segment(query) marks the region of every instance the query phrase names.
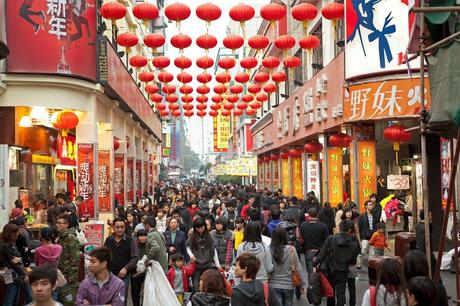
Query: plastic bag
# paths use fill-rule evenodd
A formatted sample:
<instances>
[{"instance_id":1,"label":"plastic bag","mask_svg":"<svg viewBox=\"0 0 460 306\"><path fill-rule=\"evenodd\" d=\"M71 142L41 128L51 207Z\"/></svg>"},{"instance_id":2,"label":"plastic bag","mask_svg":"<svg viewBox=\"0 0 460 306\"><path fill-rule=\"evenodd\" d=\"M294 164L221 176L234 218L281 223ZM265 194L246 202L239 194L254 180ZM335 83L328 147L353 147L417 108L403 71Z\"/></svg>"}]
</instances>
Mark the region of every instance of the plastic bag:
<instances>
[{"instance_id":1,"label":"plastic bag","mask_svg":"<svg viewBox=\"0 0 460 306\"><path fill-rule=\"evenodd\" d=\"M163 269L157 261L152 261L152 266L149 266L147 269L144 286L143 306L180 306L180 304L164 273Z\"/></svg>"},{"instance_id":2,"label":"plastic bag","mask_svg":"<svg viewBox=\"0 0 460 306\"><path fill-rule=\"evenodd\" d=\"M88 243L87 239L83 231L82 230L78 230L77 233L77 238L79 242L80 246L82 246Z\"/></svg>"},{"instance_id":3,"label":"plastic bag","mask_svg":"<svg viewBox=\"0 0 460 306\"><path fill-rule=\"evenodd\" d=\"M322 288L321 279L319 273L315 272L316 273L312 273L309 279L307 290L307 298L310 304L316 305L320 305L322 300L323 295L322 294Z\"/></svg>"}]
</instances>

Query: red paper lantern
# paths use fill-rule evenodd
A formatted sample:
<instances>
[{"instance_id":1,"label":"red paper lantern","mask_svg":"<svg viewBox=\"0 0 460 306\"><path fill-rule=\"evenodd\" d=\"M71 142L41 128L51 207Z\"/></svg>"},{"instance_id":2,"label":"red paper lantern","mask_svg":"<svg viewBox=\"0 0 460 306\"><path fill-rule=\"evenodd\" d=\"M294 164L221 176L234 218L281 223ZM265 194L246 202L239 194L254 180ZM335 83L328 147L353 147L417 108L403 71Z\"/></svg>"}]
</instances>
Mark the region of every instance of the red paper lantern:
<instances>
[{"instance_id":1,"label":"red paper lantern","mask_svg":"<svg viewBox=\"0 0 460 306\"><path fill-rule=\"evenodd\" d=\"M209 110L209 115L212 117L217 117L219 114L217 110L211 110L210 112Z\"/></svg>"},{"instance_id":2,"label":"red paper lantern","mask_svg":"<svg viewBox=\"0 0 460 306\"><path fill-rule=\"evenodd\" d=\"M149 94L156 94L159 90L158 86L154 85L146 85L145 87L145 91Z\"/></svg>"},{"instance_id":3,"label":"red paper lantern","mask_svg":"<svg viewBox=\"0 0 460 306\"><path fill-rule=\"evenodd\" d=\"M207 109L207 105L205 104L197 104L196 107L197 110L203 111Z\"/></svg>"},{"instance_id":4,"label":"red paper lantern","mask_svg":"<svg viewBox=\"0 0 460 306\"><path fill-rule=\"evenodd\" d=\"M167 83L171 82L174 78L173 74L172 74L168 72L160 72L157 77L158 80L163 83Z\"/></svg>"},{"instance_id":5,"label":"red paper lantern","mask_svg":"<svg viewBox=\"0 0 460 306\"><path fill-rule=\"evenodd\" d=\"M184 114L184 116L189 117L191 117L195 114L194 113L193 111L185 111Z\"/></svg>"},{"instance_id":6,"label":"red paper lantern","mask_svg":"<svg viewBox=\"0 0 460 306\"><path fill-rule=\"evenodd\" d=\"M279 83L284 82L286 81L287 77L285 73L281 71L276 71L278 72L274 72L271 77L272 77L272 79L275 83Z\"/></svg>"},{"instance_id":7,"label":"red paper lantern","mask_svg":"<svg viewBox=\"0 0 460 306\"><path fill-rule=\"evenodd\" d=\"M194 101L192 100L194 100L192 96L188 95L184 95L186 96L181 96L181 101L184 103L190 103Z\"/></svg>"},{"instance_id":8,"label":"red paper lantern","mask_svg":"<svg viewBox=\"0 0 460 306\"><path fill-rule=\"evenodd\" d=\"M239 94L243 92L244 88L240 85L234 85L230 87L230 92L234 94Z\"/></svg>"},{"instance_id":9,"label":"red paper lantern","mask_svg":"<svg viewBox=\"0 0 460 306\"><path fill-rule=\"evenodd\" d=\"M286 16L286 6L275 3L271 3L263 6L260 10L260 14L262 18L272 23L281 19Z\"/></svg>"},{"instance_id":10,"label":"red paper lantern","mask_svg":"<svg viewBox=\"0 0 460 306\"><path fill-rule=\"evenodd\" d=\"M247 88L248 92L254 94L259 93L261 89L260 85L256 84L249 84Z\"/></svg>"},{"instance_id":11,"label":"red paper lantern","mask_svg":"<svg viewBox=\"0 0 460 306\"><path fill-rule=\"evenodd\" d=\"M232 20L239 22L242 24L247 21L254 17L255 13L255 11L253 7L249 5L241 3L231 8L229 12L229 15Z\"/></svg>"},{"instance_id":12,"label":"red paper lantern","mask_svg":"<svg viewBox=\"0 0 460 306\"><path fill-rule=\"evenodd\" d=\"M261 35L256 35L251 37L250 37L248 41L248 45L253 49L258 50L265 49L269 44L270 43L268 37Z\"/></svg>"},{"instance_id":13,"label":"red paper lantern","mask_svg":"<svg viewBox=\"0 0 460 306\"><path fill-rule=\"evenodd\" d=\"M130 48L138 44L138 38L135 34L128 32L124 32L126 33L119 34L116 39L118 44L126 48Z\"/></svg>"},{"instance_id":14,"label":"red paper lantern","mask_svg":"<svg viewBox=\"0 0 460 306\"><path fill-rule=\"evenodd\" d=\"M214 36L209 34L205 34L200 36L196 39L196 44L201 48L207 50L214 48L217 44L217 38Z\"/></svg>"},{"instance_id":15,"label":"red paper lantern","mask_svg":"<svg viewBox=\"0 0 460 306\"><path fill-rule=\"evenodd\" d=\"M113 23L114 21L125 17L127 10L125 6L116 1L111 1L103 4L100 9L100 13L103 18L112 20Z\"/></svg>"},{"instance_id":16,"label":"red paper lantern","mask_svg":"<svg viewBox=\"0 0 460 306\"><path fill-rule=\"evenodd\" d=\"M182 108L187 111L189 111L193 110L194 106L193 105L189 103L186 103L182 105Z\"/></svg>"},{"instance_id":17,"label":"red paper lantern","mask_svg":"<svg viewBox=\"0 0 460 306\"><path fill-rule=\"evenodd\" d=\"M177 117L181 116L181 111L180 110L176 110L172 112L171 115L175 117Z\"/></svg>"},{"instance_id":18,"label":"red paper lantern","mask_svg":"<svg viewBox=\"0 0 460 306\"><path fill-rule=\"evenodd\" d=\"M171 43L173 46L174 47L181 50L189 47L192 43L192 39L188 35L180 33L181 34L177 34L171 37Z\"/></svg>"},{"instance_id":19,"label":"red paper lantern","mask_svg":"<svg viewBox=\"0 0 460 306\"><path fill-rule=\"evenodd\" d=\"M226 70L232 69L236 64L236 62L234 58L230 57L224 57L220 59L219 58L218 65L219 67Z\"/></svg>"},{"instance_id":20,"label":"red paper lantern","mask_svg":"<svg viewBox=\"0 0 460 306\"><path fill-rule=\"evenodd\" d=\"M154 51L154 53L156 53L156 49L159 48L164 45L165 41L165 37L162 34L158 33L152 33L154 34L149 34L144 37L144 44L148 47L152 48Z\"/></svg>"},{"instance_id":21,"label":"red paper lantern","mask_svg":"<svg viewBox=\"0 0 460 306\"><path fill-rule=\"evenodd\" d=\"M257 59L254 57L247 57L240 60L240 66L245 69L252 69L256 67L258 63Z\"/></svg>"},{"instance_id":22,"label":"red paper lantern","mask_svg":"<svg viewBox=\"0 0 460 306\"><path fill-rule=\"evenodd\" d=\"M320 39L317 36L313 35L307 35L305 36L299 40L299 45L302 49L306 49L310 50L315 49L319 47L321 43Z\"/></svg>"},{"instance_id":23,"label":"red paper lantern","mask_svg":"<svg viewBox=\"0 0 460 306\"><path fill-rule=\"evenodd\" d=\"M277 161L279 158L279 154L275 153L271 153L270 156L270 160L273 161Z\"/></svg>"},{"instance_id":24,"label":"red paper lantern","mask_svg":"<svg viewBox=\"0 0 460 306\"><path fill-rule=\"evenodd\" d=\"M227 87L226 86L222 84L219 84L214 87L214 91L216 94L220 94L220 95L224 94L227 90Z\"/></svg>"},{"instance_id":25,"label":"red paper lantern","mask_svg":"<svg viewBox=\"0 0 460 306\"><path fill-rule=\"evenodd\" d=\"M142 2L144 3L139 3L134 6L132 12L133 10L133 15L137 18L143 20L145 25L149 20L151 20L156 19L159 15L159 11L156 5L146 2Z\"/></svg>"},{"instance_id":26,"label":"red paper lantern","mask_svg":"<svg viewBox=\"0 0 460 306\"><path fill-rule=\"evenodd\" d=\"M148 60L147 59L147 58L141 55L136 55L132 57L131 57L129 61L129 64L137 69L141 68L147 65Z\"/></svg>"},{"instance_id":27,"label":"red paper lantern","mask_svg":"<svg viewBox=\"0 0 460 306\"><path fill-rule=\"evenodd\" d=\"M224 109L228 110L232 110L234 108L234 104L229 102L225 102L223 106Z\"/></svg>"},{"instance_id":28,"label":"red paper lantern","mask_svg":"<svg viewBox=\"0 0 460 306\"><path fill-rule=\"evenodd\" d=\"M288 159L289 157L289 151L284 151L286 152L281 152L280 157L283 159Z\"/></svg>"},{"instance_id":29,"label":"red paper lantern","mask_svg":"<svg viewBox=\"0 0 460 306\"><path fill-rule=\"evenodd\" d=\"M149 94L149 98L152 102L156 103L158 103L162 102L163 98L162 95L155 93L150 95Z\"/></svg>"},{"instance_id":30,"label":"red paper lantern","mask_svg":"<svg viewBox=\"0 0 460 306\"><path fill-rule=\"evenodd\" d=\"M227 48L232 50L233 51L240 48L244 45L244 40L241 36L235 35L229 35L223 39L223 45Z\"/></svg>"},{"instance_id":31,"label":"red paper lantern","mask_svg":"<svg viewBox=\"0 0 460 306\"><path fill-rule=\"evenodd\" d=\"M168 19L175 21L178 23L186 19L190 16L191 12L190 8L186 5L182 3L178 2L176 2L169 5L165 8L165 15L166 15Z\"/></svg>"},{"instance_id":32,"label":"red paper lantern","mask_svg":"<svg viewBox=\"0 0 460 306\"><path fill-rule=\"evenodd\" d=\"M248 82L250 78L249 74L248 73L240 72L235 75L235 81L242 84Z\"/></svg>"},{"instance_id":33,"label":"red paper lantern","mask_svg":"<svg viewBox=\"0 0 460 306\"><path fill-rule=\"evenodd\" d=\"M226 98L228 102L235 103L239 100L239 96L235 94L231 94L233 95L228 95Z\"/></svg>"},{"instance_id":34,"label":"red paper lantern","mask_svg":"<svg viewBox=\"0 0 460 306\"><path fill-rule=\"evenodd\" d=\"M221 115L225 117L227 117L231 115L231 110L224 109L221 111Z\"/></svg>"},{"instance_id":35,"label":"red paper lantern","mask_svg":"<svg viewBox=\"0 0 460 306\"><path fill-rule=\"evenodd\" d=\"M293 48L295 45L296 41L294 37L287 35L282 35L277 38L276 39L274 43L277 48L283 50L285 50Z\"/></svg>"},{"instance_id":36,"label":"red paper lantern","mask_svg":"<svg viewBox=\"0 0 460 306\"><path fill-rule=\"evenodd\" d=\"M250 94L244 94L241 99L244 102L248 103L254 100L254 96Z\"/></svg>"},{"instance_id":37,"label":"red paper lantern","mask_svg":"<svg viewBox=\"0 0 460 306\"><path fill-rule=\"evenodd\" d=\"M267 56L269 57L265 57L262 61L262 65L266 68L270 70L271 70L278 67L280 63L280 61L277 57L273 56Z\"/></svg>"},{"instance_id":38,"label":"red paper lantern","mask_svg":"<svg viewBox=\"0 0 460 306\"><path fill-rule=\"evenodd\" d=\"M322 152L323 150L323 145L317 140L313 140L305 144L304 149L306 153L313 154L317 154Z\"/></svg>"},{"instance_id":39,"label":"red paper lantern","mask_svg":"<svg viewBox=\"0 0 460 306\"><path fill-rule=\"evenodd\" d=\"M348 135L340 132L332 135L329 138L329 144L331 147L335 147L344 148L349 146L352 140L351 136Z\"/></svg>"},{"instance_id":40,"label":"red paper lantern","mask_svg":"<svg viewBox=\"0 0 460 306\"><path fill-rule=\"evenodd\" d=\"M248 104L244 102L238 102L240 103L236 103L238 104L236 105L238 109L243 110L247 108L248 106Z\"/></svg>"},{"instance_id":41,"label":"red paper lantern","mask_svg":"<svg viewBox=\"0 0 460 306\"><path fill-rule=\"evenodd\" d=\"M177 75L177 80L182 83L190 83L193 79L192 75L186 72L182 72Z\"/></svg>"},{"instance_id":42,"label":"red paper lantern","mask_svg":"<svg viewBox=\"0 0 460 306\"><path fill-rule=\"evenodd\" d=\"M70 111L61 111L57 113L57 115L52 119L54 119L52 123L55 128L66 130L70 130L75 128L78 124L79 123L79 119L77 115L74 112Z\"/></svg>"},{"instance_id":43,"label":"red paper lantern","mask_svg":"<svg viewBox=\"0 0 460 306\"><path fill-rule=\"evenodd\" d=\"M165 99L167 102L172 103L176 103L178 100L178 96L174 94L170 94L166 96Z\"/></svg>"},{"instance_id":44,"label":"red paper lantern","mask_svg":"<svg viewBox=\"0 0 460 306\"><path fill-rule=\"evenodd\" d=\"M215 103L220 103L225 99L220 95L215 95L212 97L212 101Z\"/></svg>"},{"instance_id":45,"label":"red paper lantern","mask_svg":"<svg viewBox=\"0 0 460 306\"><path fill-rule=\"evenodd\" d=\"M289 149L289 156L291 156L293 158L297 158L301 157L302 153L300 150L295 149L291 149L290 151Z\"/></svg>"},{"instance_id":46,"label":"red paper lantern","mask_svg":"<svg viewBox=\"0 0 460 306\"><path fill-rule=\"evenodd\" d=\"M212 78L211 74L207 73L201 73L197 75L197 80L198 82L206 84L207 83L211 81L212 79Z\"/></svg>"},{"instance_id":47,"label":"red paper lantern","mask_svg":"<svg viewBox=\"0 0 460 306\"><path fill-rule=\"evenodd\" d=\"M170 60L168 57L164 56L159 56L154 58L153 58L152 62L155 67L160 70L165 68L169 66L170 62Z\"/></svg>"},{"instance_id":48,"label":"red paper lantern","mask_svg":"<svg viewBox=\"0 0 460 306\"><path fill-rule=\"evenodd\" d=\"M208 102L208 97L204 95L200 95L196 97L196 101L199 103L204 103Z\"/></svg>"},{"instance_id":49,"label":"red paper lantern","mask_svg":"<svg viewBox=\"0 0 460 306\"><path fill-rule=\"evenodd\" d=\"M157 103L155 106L158 111L162 111L166 109L167 107L167 105L163 103Z\"/></svg>"},{"instance_id":50,"label":"red paper lantern","mask_svg":"<svg viewBox=\"0 0 460 306\"><path fill-rule=\"evenodd\" d=\"M292 17L298 21L302 22L304 31L304 33L306 33L308 21L313 20L317 15L317 9L314 5L307 3L301 3L294 6L291 11Z\"/></svg>"},{"instance_id":51,"label":"red paper lantern","mask_svg":"<svg viewBox=\"0 0 460 306\"><path fill-rule=\"evenodd\" d=\"M262 103L268 101L268 97L267 94L263 93L259 93L256 95L256 99L257 101Z\"/></svg>"},{"instance_id":52,"label":"red paper lantern","mask_svg":"<svg viewBox=\"0 0 460 306\"><path fill-rule=\"evenodd\" d=\"M207 112L206 114L206 111L198 111L196 114L197 116L202 117L206 116Z\"/></svg>"},{"instance_id":53,"label":"red paper lantern","mask_svg":"<svg viewBox=\"0 0 460 306\"><path fill-rule=\"evenodd\" d=\"M275 84L271 83L266 85L263 87L263 89L267 94L270 94L276 92L278 88Z\"/></svg>"},{"instance_id":54,"label":"red paper lantern","mask_svg":"<svg viewBox=\"0 0 460 306\"><path fill-rule=\"evenodd\" d=\"M172 94L176 92L176 86L167 84L162 87L162 92L166 94Z\"/></svg>"},{"instance_id":55,"label":"red paper lantern","mask_svg":"<svg viewBox=\"0 0 460 306\"><path fill-rule=\"evenodd\" d=\"M138 75L138 79L143 82L147 82L146 83L150 82L154 80L154 74L150 72L140 72Z\"/></svg>"},{"instance_id":56,"label":"red paper lantern","mask_svg":"<svg viewBox=\"0 0 460 306\"><path fill-rule=\"evenodd\" d=\"M181 107L176 103L170 103L168 107L170 111L174 111L179 109Z\"/></svg>"},{"instance_id":57,"label":"red paper lantern","mask_svg":"<svg viewBox=\"0 0 460 306\"><path fill-rule=\"evenodd\" d=\"M254 116L256 114L256 110L251 108L247 108L245 111L245 113L249 116Z\"/></svg>"},{"instance_id":58,"label":"red paper lantern","mask_svg":"<svg viewBox=\"0 0 460 306\"><path fill-rule=\"evenodd\" d=\"M214 64L214 60L211 58L207 56L205 56L198 58L196 61L197 66L202 69L206 69L211 68Z\"/></svg>"},{"instance_id":59,"label":"red paper lantern","mask_svg":"<svg viewBox=\"0 0 460 306\"><path fill-rule=\"evenodd\" d=\"M286 68L291 69L299 67L301 64L301 60L299 57L293 56L289 56L284 59L283 64Z\"/></svg>"},{"instance_id":60,"label":"red paper lantern","mask_svg":"<svg viewBox=\"0 0 460 306\"><path fill-rule=\"evenodd\" d=\"M182 94L185 95L191 94L193 92L193 88L189 85L182 85L179 89Z\"/></svg>"},{"instance_id":61,"label":"red paper lantern","mask_svg":"<svg viewBox=\"0 0 460 306\"><path fill-rule=\"evenodd\" d=\"M267 82L270 78L270 75L268 73L264 72L259 72L254 75L254 81L258 83L263 83Z\"/></svg>"},{"instance_id":62,"label":"red paper lantern","mask_svg":"<svg viewBox=\"0 0 460 306\"><path fill-rule=\"evenodd\" d=\"M114 151L118 150L120 146L120 140L116 137L114 137Z\"/></svg>"},{"instance_id":63,"label":"red paper lantern","mask_svg":"<svg viewBox=\"0 0 460 306\"><path fill-rule=\"evenodd\" d=\"M165 110L160 111L159 113L161 117L165 117L169 116L169 111Z\"/></svg>"},{"instance_id":64,"label":"red paper lantern","mask_svg":"<svg viewBox=\"0 0 460 306\"><path fill-rule=\"evenodd\" d=\"M206 85L203 84L199 86L196 89L197 93L202 94L200 95L205 95L209 93L210 92L210 88Z\"/></svg>"},{"instance_id":65,"label":"red paper lantern","mask_svg":"<svg viewBox=\"0 0 460 306\"><path fill-rule=\"evenodd\" d=\"M239 109L235 109L234 111L233 109L233 115L236 116L241 116L243 114L243 110Z\"/></svg>"},{"instance_id":66,"label":"red paper lantern","mask_svg":"<svg viewBox=\"0 0 460 306\"><path fill-rule=\"evenodd\" d=\"M262 107L262 104L261 103L257 101L252 101L254 102L251 102L247 105L251 108L256 110Z\"/></svg>"},{"instance_id":67,"label":"red paper lantern","mask_svg":"<svg viewBox=\"0 0 460 306\"><path fill-rule=\"evenodd\" d=\"M214 104L211 104L210 108L213 110L217 111L218 110L221 108L221 105L216 103L212 103Z\"/></svg>"},{"instance_id":68,"label":"red paper lantern","mask_svg":"<svg viewBox=\"0 0 460 306\"><path fill-rule=\"evenodd\" d=\"M335 20L333 21L344 18L344 5L340 3L334 2L328 4L323 7L321 12L324 18L328 19L329 20Z\"/></svg>"},{"instance_id":69,"label":"red paper lantern","mask_svg":"<svg viewBox=\"0 0 460 306\"><path fill-rule=\"evenodd\" d=\"M224 73L220 73L215 76L216 81L223 84L230 82L231 78L231 75L227 73L223 72Z\"/></svg>"},{"instance_id":70,"label":"red paper lantern","mask_svg":"<svg viewBox=\"0 0 460 306\"><path fill-rule=\"evenodd\" d=\"M180 56L174 60L174 63L177 68L184 69L190 68L192 64L192 62L190 58L184 56Z\"/></svg>"},{"instance_id":71,"label":"red paper lantern","mask_svg":"<svg viewBox=\"0 0 460 306\"><path fill-rule=\"evenodd\" d=\"M216 20L220 17L222 13L221 9L217 5L210 3L204 3L206 4L199 5L196 9L196 13L197 17L205 21L209 24L212 21Z\"/></svg>"},{"instance_id":72,"label":"red paper lantern","mask_svg":"<svg viewBox=\"0 0 460 306\"><path fill-rule=\"evenodd\" d=\"M392 143L397 144L404 143L410 141L411 137L410 133L406 131L406 127L396 124L394 124L384 129L384 138Z\"/></svg>"}]
</instances>

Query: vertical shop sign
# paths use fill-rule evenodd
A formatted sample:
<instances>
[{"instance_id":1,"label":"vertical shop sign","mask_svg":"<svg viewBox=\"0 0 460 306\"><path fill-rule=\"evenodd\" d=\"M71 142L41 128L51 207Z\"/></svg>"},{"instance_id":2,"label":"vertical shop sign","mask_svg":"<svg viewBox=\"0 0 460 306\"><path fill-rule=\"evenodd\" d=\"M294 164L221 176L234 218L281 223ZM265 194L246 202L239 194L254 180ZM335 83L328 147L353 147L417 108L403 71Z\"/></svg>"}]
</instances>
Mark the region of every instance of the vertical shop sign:
<instances>
[{"instance_id":1,"label":"vertical shop sign","mask_svg":"<svg viewBox=\"0 0 460 306\"><path fill-rule=\"evenodd\" d=\"M296 158L292 158L292 172L293 192L292 192L294 197L295 195L298 199L302 199L304 198L303 193L303 184L302 163L302 158L300 157L294 157Z\"/></svg>"},{"instance_id":2,"label":"vertical shop sign","mask_svg":"<svg viewBox=\"0 0 460 306\"><path fill-rule=\"evenodd\" d=\"M343 185L342 176L343 178L342 152L341 148L327 148L328 172L328 177L329 181L328 188L328 200L332 207L336 207L340 203L342 203L343 199Z\"/></svg>"},{"instance_id":3,"label":"vertical shop sign","mask_svg":"<svg viewBox=\"0 0 460 306\"><path fill-rule=\"evenodd\" d=\"M135 186L137 198L137 200L141 198L142 195L141 174L142 161L140 160L136 160L135 175Z\"/></svg>"},{"instance_id":4,"label":"vertical shop sign","mask_svg":"<svg viewBox=\"0 0 460 306\"><path fill-rule=\"evenodd\" d=\"M377 177L376 174L376 158L375 141L357 141L357 152L358 182L358 198L357 196L360 211L364 211L364 204L366 200L368 200L371 194L376 192Z\"/></svg>"},{"instance_id":5,"label":"vertical shop sign","mask_svg":"<svg viewBox=\"0 0 460 306\"><path fill-rule=\"evenodd\" d=\"M308 192L313 191L317 197L320 197L320 166L319 161L310 159L308 159L306 164L307 178L307 190Z\"/></svg>"},{"instance_id":6,"label":"vertical shop sign","mask_svg":"<svg viewBox=\"0 0 460 306\"><path fill-rule=\"evenodd\" d=\"M111 200L110 183L111 179L110 175L111 171L110 166L110 150L99 150L98 153L98 186L99 212L111 212Z\"/></svg>"},{"instance_id":7,"label":"vertical shop sign","mask_svg":"<svg viewBox=\"0 0 460 306\"><path fill-rule=\"evenodd\" d=\"M283 195L288 196L290 196L291 192L291 179L290 174L289 159L282 159L281 169L282 175L282 189Z\"/></svg>"},{"instance_id":8,"label":"vertical shop sign","mask_svg":"<svg viewBox=\"0 0 460 306\"><path fill-rule=\"evenodd\" d=\"M263 188L265 183L264 180L265 179L264 174L264 164L262 163L258 163L258 181L259 188Z\"/></svg>"},{"instance_id":9,"label":"vertical shop sign","mask_svg":"<svg viewBox=\"0 0 460 306\"><path fill-rule=\"evenodd\" d=\"M226 117L221 115L217 115L219 116L213 118L213 134L214 152L228 152L228 140L230 136L230 125L231 121L230 117Z\"/></svg>"},{"instance_id":10,"label":"vertical shop sign","mask_svg":"<svg viewBox=\"0 0 460 306\"><path fill-rule=\"evenodd\" d=\"M124 205L124 154L115 154L114 161L114 185L113 183L114 189L114 193L115 201L116 201L118 205Z\"/></svg>"},{"instance_id":11,"label":"vertical shop sign","mask_svg":"<svg viewBox=\"0 0 460 306\"><path fill-rule=\"evenodd\" d=\"M442 208L445 209L447 202L448 196L449 182L451 174L451 143L449 139L441 138L441 188L442 204Z\"/></svg>"},{"instance_id":12,"label":"vertical shop sign","mask_svg":"<svg viewBox=\"0 0 460 306\"><path fill-rule=\"evenodd\" d=\"M79 207L79 212L80 216L92 218L95 218L94 205L94 145L89 143L79 143L77 146L78 157L77 162L77 178L78 186L77 190L78 194L83 197L83 203Z\"/></svg>"},{"instance_id":13,"label":"vertical shop sign","mask_svg":"<svg viewBox=\"0 0 460 306\"><path fill-rule=\"evenodd\" d=\"M148 193L149 191L149 187L148 189L149 183L149 172L148 161L144 161L144 167L142 172L143 174L143 180L144 184L143 191Z\"/></svg>"},{"instance_id":14,"label":"vertical shop sign","mask_svg":"<svg viewBox=\"0 0 460 306\"><path fill-rule=\"evenodd\" d=\"M279 167L279 162L277 159L276 161L272 161L273 169L273 188L275 192L279 187L280 178Z\"/></svg>"},{"instance_id":15,"label":"vertical shop sign","mask_svg":"<svg viewBox=\"0 0 460 306\"><path fill-rule=\"evenodd\" d=\"M68 165L75 166L76 164L77 151L76 140L75 136L68 134L66 135L68 136L62 136L60 133L57 138L57 152L61 165Z\"/></svg>"},{"instance_id":16,"label":"vertical shop sign","mask_svg":"<svg viewBox=\"0 0 460 306\"><path fill-rule=\"evenodd\" d=\"M134 161L133 157L128 157L127 160L127 164L126 183L128 202L130 204L134 204L134 171Z\"/></svg>"},{"instance_id":17,"label":"vertical shop sign","mask_svg":"<svg viewBox=\"0 0 460 306\"><path fill-rule=\"evenodd\" d=\"M270 162L266 162L264 163L265 173L265 187L270 188L271 188L271 175Z\"/></svg>"}]
</instances>

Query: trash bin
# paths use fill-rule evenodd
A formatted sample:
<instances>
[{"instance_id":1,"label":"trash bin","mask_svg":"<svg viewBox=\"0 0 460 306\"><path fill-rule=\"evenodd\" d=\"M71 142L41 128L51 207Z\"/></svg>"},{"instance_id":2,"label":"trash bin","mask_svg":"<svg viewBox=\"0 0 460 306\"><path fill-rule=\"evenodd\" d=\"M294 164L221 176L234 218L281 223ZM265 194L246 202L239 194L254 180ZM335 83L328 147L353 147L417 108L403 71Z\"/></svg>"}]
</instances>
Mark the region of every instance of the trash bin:
<instances>
[{"instance_id":1,"label":"trash bin","mask_svg":"<svg viewBox=\"0 0 460 306\"><path fill-rule=\"evenodd\" d=\"M395 256L400 256L398 257L404 258L405 254L410 250L416 248L416 240L415 233L413 232L400 232L395 235Z\"/></svg>"},{"instance_id":2,"label":"trash bin","mask_svg":"<svg viewBox=\"0 0 460 306\"><path fill-rule=\"evenodd\" d=\"M374 286L376 283L378 266L384 259L391 258L401 261L401 258L397 256L373 256L369 258L368 265L368 273L369 285Z\"/></svg>"}]
</instances>

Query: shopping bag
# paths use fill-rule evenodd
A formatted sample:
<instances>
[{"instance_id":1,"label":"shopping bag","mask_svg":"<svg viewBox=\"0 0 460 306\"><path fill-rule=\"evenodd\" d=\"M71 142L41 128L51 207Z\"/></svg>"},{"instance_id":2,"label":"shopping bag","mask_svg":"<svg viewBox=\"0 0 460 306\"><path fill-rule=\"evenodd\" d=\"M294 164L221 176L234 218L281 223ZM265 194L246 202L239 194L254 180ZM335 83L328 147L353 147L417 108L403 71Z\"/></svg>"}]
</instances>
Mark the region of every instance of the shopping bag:
<instances>
[{"instance_id":1,"label":"shopping bag","mask_svg":"<svg viewBox=\"0 0 460 306\"><path fill-rule=\"evenodd\" d=\"M311 274L311 275L308 282L307 293L307 298L310 304L317 305L321 305L322 295L321 280L318 272L315 272Z\"/></svg>"},{"instance_id":2,"label":"shopping bag","mask_svg":"<svg viewBox=\"0 0 460 306\"><path fill-rule=\"evenodd\" d=\"M160 264L156 261L151 261L152 265L147 268L147 270L144 285L144 289L143 306L181 306L175 294L168 281Z\"/></svg>"},{"instance_id":3,"label":"shopping bag","mask_svg":"<svg viewBox=\"0 0 460 306\"><path fill-rule=\"evenodd\" d=\"M334 290L332 286L329 281L323 273L319 272L320 282L321 280L322 291L322 295L325 297L334 297Z\"/></svg>"}]
</instances>

